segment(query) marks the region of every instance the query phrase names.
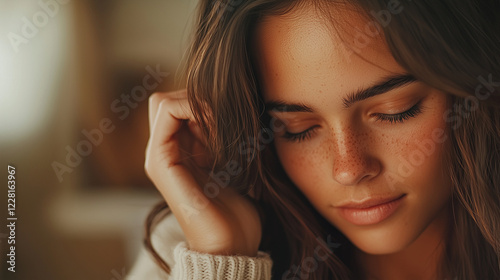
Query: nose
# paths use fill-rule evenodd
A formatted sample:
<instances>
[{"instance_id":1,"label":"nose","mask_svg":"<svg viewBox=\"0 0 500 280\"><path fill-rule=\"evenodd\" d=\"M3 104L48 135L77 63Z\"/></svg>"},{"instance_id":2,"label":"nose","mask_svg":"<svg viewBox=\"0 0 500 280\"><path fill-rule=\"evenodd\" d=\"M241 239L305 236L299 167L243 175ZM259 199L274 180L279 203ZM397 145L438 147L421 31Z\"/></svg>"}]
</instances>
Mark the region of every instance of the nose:
<instances>
[{"instance_id":1,"label":"nose","mask_svg":"<svg viewBox=\"0 0 500 280\"><path fill-rule=\"evenodd\" d=\"M342 185L349 186L360 184L361 182L370 180L380 174L382 168L380 160L369 154L370 146L369 140L367 134L360 133L354 130L348 129L343 129L335 134L334 132L333 151L333 177L335 181Z\"/></svg>"}]
</instances>

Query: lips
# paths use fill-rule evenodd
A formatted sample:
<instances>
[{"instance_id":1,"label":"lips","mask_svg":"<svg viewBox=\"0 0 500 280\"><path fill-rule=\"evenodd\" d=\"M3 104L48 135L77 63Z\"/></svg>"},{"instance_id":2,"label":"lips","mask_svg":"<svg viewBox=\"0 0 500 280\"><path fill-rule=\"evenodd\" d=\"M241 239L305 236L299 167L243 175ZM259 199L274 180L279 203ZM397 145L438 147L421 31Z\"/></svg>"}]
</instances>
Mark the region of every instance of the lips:
<instances>
[{"instance_id":1,"label":"lips","mask_svg":"<svg viewBox=\"0 0 500 280\"><path fill-rule=\"evenodd\" d=\"M359 202L350 202L337 206L340 208L354 208L358 209L365 208L369 208L378 205L390 202L400 198L406 194L402 194L402 195L393 196L384 198L377 198L369 199Z\"/></svg>"},{"instance_id":2,"label":"lips","mask_svg":"<svg viewBox=\"0 0 500 280\"><path fill-rule=\"evenodd\" d=\"M399 207L403 201L406 194L405 194L395 196L379 198L374 198L358 202L348 202L337 207L341 216L350 223L357 225L370 225L379 223L391 216Z\"/></svg>"}]
</instances>

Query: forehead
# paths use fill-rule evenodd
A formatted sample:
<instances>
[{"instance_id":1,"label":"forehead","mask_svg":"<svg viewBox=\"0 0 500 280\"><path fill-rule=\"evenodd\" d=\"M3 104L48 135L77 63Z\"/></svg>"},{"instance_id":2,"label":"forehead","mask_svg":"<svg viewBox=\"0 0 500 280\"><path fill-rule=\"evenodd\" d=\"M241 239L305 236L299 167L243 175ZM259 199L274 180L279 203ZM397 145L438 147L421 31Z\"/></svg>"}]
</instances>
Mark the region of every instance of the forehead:
<instances>
[{"instance_id":1,"label":"forehead","mask_svg":"<svg viewBox=\"0 0 500 280\"><path fill-rule=\"evenodd\" d=\"M311 6L306 6L292 10L288 15L268 16L257 23L254 31L253 50L258 70L257 74L263 87L264 99L292 99L303 100L304 95L310 96L310 89L326 91L340 96L349 91L353 91L370 84L389 74L405 72L396 62L390 53L382 37L376 34L375 25L364 16L348 8L337 5L331 5L333 21L323 13Z\"/></svg>"}]
</instances>

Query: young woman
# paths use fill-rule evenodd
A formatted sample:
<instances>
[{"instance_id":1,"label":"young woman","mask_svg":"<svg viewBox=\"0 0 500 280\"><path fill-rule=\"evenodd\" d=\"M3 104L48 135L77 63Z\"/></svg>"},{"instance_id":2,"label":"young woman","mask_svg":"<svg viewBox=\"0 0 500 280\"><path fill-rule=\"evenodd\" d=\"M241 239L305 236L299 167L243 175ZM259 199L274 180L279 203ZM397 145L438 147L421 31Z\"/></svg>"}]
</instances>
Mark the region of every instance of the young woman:
<instances>
[{"instance_id":1,"label":"young woman","mask_svg":"<svg viewBox=\"0 0 500 280\"><path fill-rule=\"evenodd\" d=\"M499 1L406 0L357 1L293 0L201 1L194 39L188 53L187 90L154 94L150 99L150 138L146 152L146 171L165 199L148 217L145 244L155 260L154 267L148 255L141 257L130 276L142 279L157 269L176 279L359 279L500 279L500 99L500 47ZM173 212L158 223L157 215ZM155 240L151 241L151 231L155 224Z\"/></svg>"}]
</instances>

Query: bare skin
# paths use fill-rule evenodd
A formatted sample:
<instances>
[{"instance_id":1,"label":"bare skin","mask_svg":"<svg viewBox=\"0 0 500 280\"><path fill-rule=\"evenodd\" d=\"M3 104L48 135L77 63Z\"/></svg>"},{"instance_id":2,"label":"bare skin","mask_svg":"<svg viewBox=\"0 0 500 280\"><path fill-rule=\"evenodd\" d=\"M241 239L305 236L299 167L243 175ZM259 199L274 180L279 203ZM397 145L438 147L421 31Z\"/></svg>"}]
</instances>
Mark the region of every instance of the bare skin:
<instances>
[{"instance_id":1,"label":"bare skin","mask_svg":"<svg viewBox=\"0 0 500 280\"><path fill-rule=\"evenodd\" d=\"M381 37L366 34L367 20L347 9L344 18L337 17L337 22L345 23L332 29L327 27L330 23L313 9L304 8L283 16L269 16L258 25L255 34L255 45L264 100L268 104L280 104L303 109L287 111L286 107L268 111L272 116L285 124L284 132L278 133L274 143L280 160L289 177L320 213L343 233L357 247L356 258L365 279L435 279L446 238L451 183L443 162L443 156L447 147L446 124L442 116L449 106L447 95L417 80L388 88L379 94L349 102L351 96L360 91L388 81L388 77L401 77L408 74L393 58ZM395 211L384 211L389 207L380 207L371 211L345 211L345 205L402 197ZM355 38L361 34L369 39L362 48L358 47L358 53L353 53L349 47L357 48Z\"/></svg>"},{"instance_id":2,"label":"bare skin","mask_svg":"<svg viewBox=\"0 0 500 280\"><path fill-rule=\"evenodd\" d=\"M312 110L300 112L270 111L272 116L287 125L285 131L276 135L275 144L280 161L291 180L323 216L341 231L356 247L355 256L365 279L435 279L446 236L451 185L443 167L443 155L447 146L443 113L448 107L447 95L418 81L409 82L378 95L354 102L348 109L344 106L349 94L375 85L390 77L407 75L404 69L395 62L381 38L371 37L370 42L362 48L359 54L353 54L314 11L304 8L298 15L268 17L257 26L255 39L260 78L263 86L263 96L266 102L282 102L305 105ZM204 141L195 125L182 126L182 120L194 120L184 91L168 93L157 93L150 100L150 120L151 134L146 153L145 169L178 219L191 249L205 253L255 256L261 239L261 226L258 214L251 202L226 188L213 198L204 191L210 159L204 153ZM354 223L342 216L341 205L388 197L402 197L398 208L380 221L367 223L366 219ZM343 37L348 42L366 23L360 16L346 13L348 24L343 26ZM402 168L422 146L422 142L432 146L418 162L406 167L403 175ZM402 121L386 121L390 117L400 116L416 107L420 108ZM297 136L294 141L284 137L286 133ZM188 154L195 154L194 162L187 162Z\"/></svg>"},{"instance_id":3,"label":"bare skin","mask_svg":"<svg viewBox=\"0 0 500 280\"><path fill-rule=\"evenodd\" d=\"M206 144L194 119L188 103L186 90L166 93L156 93L149 98L149 114L150 136L146 151L145 169L147 174L161 193L165 200L176 217L184 233L190 249L199 252L220 255L237 255L256 256L261 238L261 222L255 206L247 199L228 188L219 188L220 192L216 195L205 189L209 176L207 171L210 161L205 151Z\"/></svg>"}]
</instances>

